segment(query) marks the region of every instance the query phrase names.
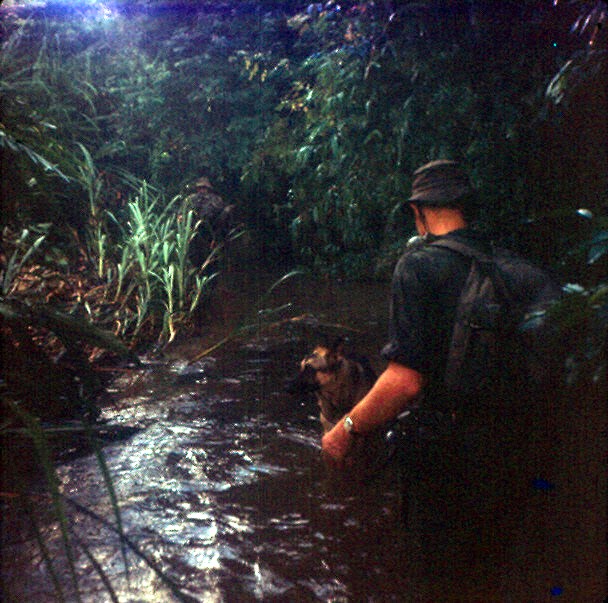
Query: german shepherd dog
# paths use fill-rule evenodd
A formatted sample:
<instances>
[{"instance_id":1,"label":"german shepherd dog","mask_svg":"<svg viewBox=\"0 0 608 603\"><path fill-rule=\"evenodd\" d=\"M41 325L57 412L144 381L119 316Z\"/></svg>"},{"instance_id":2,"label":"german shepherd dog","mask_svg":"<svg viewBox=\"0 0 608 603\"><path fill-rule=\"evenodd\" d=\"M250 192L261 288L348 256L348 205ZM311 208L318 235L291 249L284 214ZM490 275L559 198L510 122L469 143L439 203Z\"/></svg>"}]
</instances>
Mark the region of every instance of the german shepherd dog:
<instances>
[{"instance_id":1,"label":"german shepherd dog","mask_svg":"<svg viewBox=\"0 0 608 603\"><path fill-rule=\"evenodd\" d=\"M320 420L324 433L332 429L339 420L352 409L354 405L364 397L376 380L376 375L367 359L346 354L344 350L344 344L341 339L330 346L319 345L308 355L302 359L297 377L290 382L287 389L289 393L315 393L320 411Z\"/></svg>"},{"instance_id":2,"label":"german shepherd dog","mask_svg":"<svg viewBox=\"0 0 608 603\"><path fill-rule=\"evenodd\" d=\"M376 381L376 374L366 358L345 353L343 340L341 339L329 346L319 345L300 362L298 375L288 383L287 391L292 394L315 393L320 411L320 420L324 433L330 431L367 393ZM360 483L367 483L383 474L390 462L398 453L398 448L401 444L398 431L394 429L394 425L380 427L355 439L349 455L350 476ZM400 464L392 464L399 470ZM407 513L407 505L402 512Z\"/></svg>"}]
</instances>

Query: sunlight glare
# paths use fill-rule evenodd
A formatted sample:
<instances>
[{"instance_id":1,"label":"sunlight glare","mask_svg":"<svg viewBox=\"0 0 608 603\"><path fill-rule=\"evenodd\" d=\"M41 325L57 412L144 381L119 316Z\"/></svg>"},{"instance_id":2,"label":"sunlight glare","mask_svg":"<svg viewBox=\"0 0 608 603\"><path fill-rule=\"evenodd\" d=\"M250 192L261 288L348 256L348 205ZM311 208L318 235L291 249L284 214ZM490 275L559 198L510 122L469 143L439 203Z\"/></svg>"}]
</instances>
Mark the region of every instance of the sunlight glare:
<instances>
[{"instance_id":1,"label":"sunlight glare","mask_svg":"<svg viewBox=\"0 0 608 603\"><path fill-rule=\"evenodd\" d=\"M61 8L94 8L98 9L104 19L108 19L114 16L114 10L101 0L6 0L0 4L5 8L17 8L21 7L26 8L43 8L51 6Z\"/></svg>"}]
</instances>

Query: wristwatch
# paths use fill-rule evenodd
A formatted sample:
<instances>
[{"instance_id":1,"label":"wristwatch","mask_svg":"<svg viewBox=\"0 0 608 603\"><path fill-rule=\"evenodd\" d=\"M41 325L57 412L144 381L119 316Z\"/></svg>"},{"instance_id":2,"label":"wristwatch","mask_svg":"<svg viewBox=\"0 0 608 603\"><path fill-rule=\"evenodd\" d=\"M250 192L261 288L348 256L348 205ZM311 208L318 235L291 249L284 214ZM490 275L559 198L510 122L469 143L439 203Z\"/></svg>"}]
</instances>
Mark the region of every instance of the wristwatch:
<instances>
[{"instance_id":1,"label":"wristwatch","mask_svg":"<svg viewBox=\"0 0 608 603\"><path fill-rule=\"evenodd\" d=\"M352 435L356 435L357 433L354 428L354 424L350 416L346 416L343 422L343 426L346 432L350 433Z\"/></svg>"}]
</instances>

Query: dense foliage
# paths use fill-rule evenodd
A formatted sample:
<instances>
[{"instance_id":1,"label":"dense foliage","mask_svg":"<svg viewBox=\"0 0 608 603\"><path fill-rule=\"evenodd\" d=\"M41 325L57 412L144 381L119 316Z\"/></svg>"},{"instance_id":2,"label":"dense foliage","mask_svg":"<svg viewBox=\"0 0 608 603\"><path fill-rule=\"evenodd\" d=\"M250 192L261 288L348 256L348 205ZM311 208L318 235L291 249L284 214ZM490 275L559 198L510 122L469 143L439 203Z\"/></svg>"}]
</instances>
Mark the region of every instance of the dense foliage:
<instances>
[{"instance_id":1,"label":"dense foliage","mask_svg":"<svg viewBox=\"0 0 608 603\"><path fill-rule=\"evenodd\" d=\"M580 37L567 32L576 15L571 6L555 8L550 2L506 2L490 11L484 2L375 3L240 3L234 7L219 3L168 4L154 3L105 6L97 1L85 9L61 5L41 19L20 11L3 15L7 42L3 49L3 148L20 159L20 177L11 180L5 195L14 211L45 221L67 216L74 227L83 228L89 220L82 196L97 195L111 212L125 203L124 171L145 180L171 199L199 177L205 175L226 198L236 202L264 252L293 253L297 261L355 276L373 274L377 261L399 245L412 228L395 211L409 188L410 173L422 162L442 155L462 158L468 164L483 199L482 218L504 238L521 241L517 228L523 218L535 219L547 213L566 215L579 208L581 196L564 169L573 158L555 124L566 130L576 126L586 98L575 94L606 79L598 28L603 18L598 5L587 9L587 18L578 22ZM596 214L602 209L599 197L604 176L590 176L575 184L600 183L583 198ZM82 146L95 163L97 182L79 168L84 158ZM549 145L554 148L549 157L555 168L542 165ZM605 158L605 149L597 149L597 168ZM572 135L584 140L593 126ZM568 238L572 232L559 232L555 238Z\"/></svg>"},{"instance_id":2,"label":"dense foliage","mask_svg":"<svg viewBox=\"0 0 608 603\"><path fill-rule=\"evenodd\" d=\"M276 2L215 3L53 3L29 9L14 1L2 11L0 152L2 164L3 229L8 243L5 260L18 251L29 261L9 264L3 272L5 296L32 294L18 272L38 271L37 291L59 302L52 283L63 282L64 311L79 313L130 341L170 341L206 297L229 230L213 223L221 197L250 233L242 253L259 261L281 258L339 276L386 276L413 227L402 203L410 188L410 174L420 163L442 156L464 160L480 193L479 221L502 242L517 247L559 271L563 277L595 290L606 267L607 129L605 11L604 3L500 2L446 2L328 2L322 3ZM39 224L46 234L30 249L20 233ZM211 183L213 200L195 200L200 181ZM45 289L40 266L53 278Z\"/></svg>"},{"instance_id":3,"label":"dense foliage","mask_svg":"<svg viewBox=\"0 0 608 603\"><path fill-rule=\"evenodd\" d=\"M46 224L46 237L30 258L53 266L65 279L76 271L101 288L94 299L74 294L91 319L101 322L122 336L167 341L198 306L211 282L209 264L221 256L215 239L205 258L188 250L200 230L213 230L212 218L195 204L183 205L202 176L210 182L250 230L248 254L272 260L282 255L327 273L355 277L386 274L413 227L401 210L414 168L430 159L447 156L462 159L469 167L481 198L479 217L498 237L560 270L563 277L593 287L606 262L606 119L605 9L603 3L502 2L499 7L483 2L367 2L115 3L94 2L85 5L53 3L29 9L14 1L2 11L3 46L0 58L2 103L1 137L2 169L3 226L9 240L34 224ZM136 220L145 214L149 232L144 236ZM186 223L190 232L180 237L173 232ZM157 239L157 246L147 247L141 236Z\"/></svg>"}]
</instances>

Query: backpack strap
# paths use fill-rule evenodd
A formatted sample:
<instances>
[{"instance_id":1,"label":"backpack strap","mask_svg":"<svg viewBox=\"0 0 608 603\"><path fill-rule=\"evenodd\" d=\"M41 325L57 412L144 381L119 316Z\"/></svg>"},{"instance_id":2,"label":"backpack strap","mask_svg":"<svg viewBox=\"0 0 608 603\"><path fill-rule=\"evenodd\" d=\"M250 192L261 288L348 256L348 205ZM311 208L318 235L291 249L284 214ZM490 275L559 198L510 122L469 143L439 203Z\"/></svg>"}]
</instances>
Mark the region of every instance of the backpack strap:
<instances>
[{"instance_id":1,"label":"backpack strap","mask_svg":"<svg viewBox=\"0 0 608 603\"><path fill-rule=\"evenodd\" d=\"M478 261L483 262L495 262L492 256L453 238L441 238L432 242L431 245L444 248L449 249L471 259L474 258Z\"/></svg>"},{"instance_id":2,"label":"backpack strap","mask_svg":"<svg viewBox=\"0 0 608 603\"><path fill-rule=\"evenodd\" d=\"M502 273L494 256L479 250L467 244L452 238L442 238L432 242L431 245L448 249L453 251L472 260L475 260L485 267L484 270L490 273L491 278L495 286L504 298L510 300L512 297L502 275ZM475 262L472 263L471 270L475 268Z\"/></svg>"},{"instance_id":3,"label":"backpack strap","mask_svg":"<svg viewBox=\"0 0 608 603\"><path fill-rule=\"evenodd\" d=\"M486 253L467 244L452 238L441 238L431 243L431 245L448 249L477 262L481 265L481 269L490 276L495 286L504 298L509 299L512 297L509 293L509 289L505 282L498 264L494 255ZM475 268L473 261L471 269Z\"/></svg>"}]
</instances>

